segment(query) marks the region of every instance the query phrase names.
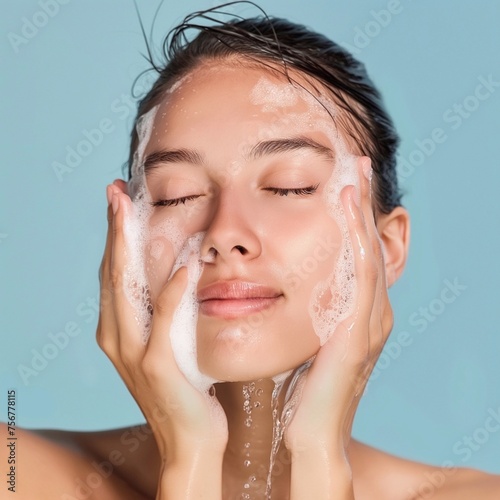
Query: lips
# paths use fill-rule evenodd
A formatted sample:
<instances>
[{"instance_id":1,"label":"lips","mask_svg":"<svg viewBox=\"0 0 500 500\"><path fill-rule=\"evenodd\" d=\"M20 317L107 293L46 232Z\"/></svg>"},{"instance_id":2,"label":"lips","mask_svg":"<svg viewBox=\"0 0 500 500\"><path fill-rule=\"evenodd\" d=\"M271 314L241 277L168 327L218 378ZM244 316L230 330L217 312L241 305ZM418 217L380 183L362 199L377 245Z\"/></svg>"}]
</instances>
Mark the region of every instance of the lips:
<instances>
[{"instance_id":1,"label":"lips","mask_svg":"<svg viewBox=\"0 0 500 500\"><path fill-rule=\"evenodd\" d=\"M203 288L198 291L198 299L200 306L200 312L208 316L214 316L226 319L233 319L257 313L272 306L284 296L278 289L255 283L234 280L233 281L222 281L216 282Z\"/></svg>"}]
</instances>

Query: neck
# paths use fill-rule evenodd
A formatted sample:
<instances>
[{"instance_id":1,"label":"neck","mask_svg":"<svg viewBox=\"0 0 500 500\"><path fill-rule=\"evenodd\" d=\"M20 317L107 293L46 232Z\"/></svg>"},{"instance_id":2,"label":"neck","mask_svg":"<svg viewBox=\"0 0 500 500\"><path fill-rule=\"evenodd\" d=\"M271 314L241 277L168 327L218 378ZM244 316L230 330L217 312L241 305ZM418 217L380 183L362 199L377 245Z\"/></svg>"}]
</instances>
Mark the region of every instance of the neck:
<instances>
[{"instance_id":1,"label":"neck","mask_svg":"<svg viewBox=\"0 0 500 500\"><path fill-rule=\"evenodd\" d=\"M270 378L258 381L243 383L224 383L216 385L216 394L226 414L228 421L229 439L224 458L223 469L223 482L224 496L230 498L236 498L236 493L249 494L240 498L264 498L266 488L273 441L273 406L272 395L276 385ZM287 491L290 479L290 460L282 442L277 453L276 462L272 479L273 497L283 498L283 491ZM278 415L281 414L285 390L281 390L278 399Z\"/></svg>"}]
</instances>

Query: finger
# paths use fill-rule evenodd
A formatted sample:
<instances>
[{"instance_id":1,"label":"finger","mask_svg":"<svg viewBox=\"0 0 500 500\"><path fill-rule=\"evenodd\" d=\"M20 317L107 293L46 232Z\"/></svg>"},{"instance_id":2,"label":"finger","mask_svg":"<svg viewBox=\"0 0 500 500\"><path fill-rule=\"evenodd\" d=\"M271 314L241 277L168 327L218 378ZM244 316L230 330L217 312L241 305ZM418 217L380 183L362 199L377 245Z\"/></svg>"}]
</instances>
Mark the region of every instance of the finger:
<instances>
[{"instance_id":1,"label":"finger","mask_svg":"<svg viewBox=\"0 0 500 500\"><path fill-rule=\"evenodd\" d=\"M107 220L108 224L107 235L104 254L101 263L99 270L99 278L102 283L103 274L109 274L111 259L113 239L113 211L112 202L114 194L121 192L115 185L108 185L106 189L107 201L108 201L107 214Z\"/></svg>"},{"instance_id":2,"label":"finger","mask_svg":"<svg viewBox=\"0 0 500 500\"><path fill-rule=\"evenodd\" d=\"M112 202L113 211L111 264L109 275L109 284L112 297L117 328L117 342L119 347L120 355L125 363L139 358L144 350L144 344L143 340L145 324L141 321L143 310L141 310L142 305L140 300L132 304L129 298L134 296L136 283L131 272L131 267L127 255L127 247L124 232L125 219L131 215L131 199L117 188L113 193Z\"/></svg>"},{"instance_id":3,"label":"finger","mask_svg":"<svg viewBox=\"0 0 500 500\"><path fill-rule=\"evenodd\" d=\"M362 209L355 203L356 195L354 186L346 186L341 193L341 197L347 221L349 236L352 245L354 265L354 269L357 285L357 308L356 315L364 324L368 325L374 298L374 292L377 279L377 269L373 259L373 254L370 250L370 241L366 226Z\"/></svg>"},{"instance_id":4,"label":"finger","mask_svg":"<svg viewBox=\"0 0 500 500\"><path fill-rule=\"evenodd\" d=\"M372 178L373 172L370 158L366 157L361 157L358 161L358 172L360 181L361 207L368 235L370 242L369 251L373 253L379 271L383 265L383 257L381 247L381 242L376 225L373 203L373 193Z\"/></svg>"},{"instance_id":5,"label":"finger","mask_svg":"<svg viewBox=\"0 0 500 500\"><path fill-rule=\"evenodd\" d=\"M120 191L128 195L128 187L127 182L121 179L115 179L113 182L113 186L115 186L120 189Z\"/></svg>"},{"instance_id":6,"label":"finger","mask_svg":"<svg viewBox=\"0 0 500 500\"><path fill-rule=\"evenodd\" d=\"M358 174L360 186L360 192L361 206L366 224L368 235L372 238L374 237L375 229L375 224L372 199L372 170L370 157L360 157L357 162Z\"/></svg>"},{"instance_id":7,"label":"finger","mask_svg":"<svg viewBox=\"0 0 500 500\"><path fill-rule=\"evenodd\" d=\"M111 202L112 198L112 187L108 185L106 188L107 202L108 200L107 211L107 223L108 221L107 234L105 248L99 269L99 281L102 283L103 272L108 272L109 268L111 250L112 230L112 216L113 218Z\"/></svg>"},{"instance_id":8,"label":"finger","mask_svg":"<svg viewBox=\"0 0 500 500\"><path fill-rule=\"evenodd\" d=\"M112 356L115 350L115 346L113 340L116 328L109 284L109 277L111 262L113 231L112 233L113 215L111 202L113 194L113 187L108 185L106 190L108 203L107 212L107 218L108 224L105 248L99 271L100 295L100 310L99 319L96 331L96 339L98 344L108 356Z\"/></svg>"},{"instance_id":9,"label":"finger","mask_svg":"<svg viewBox=\"0 0 500 500\"><path fill-rule=\"evenodd\" d=\"M370 158L363 157L358 160L362 206L368 234L371 243L370 247L377 270L377 280L373 308L370 323L369 334L370 352L375 353L379 352L385 340L383 329L381 327L382 319L382 303L387 293L386 287L385 270L382 248L382 243L376 225L373 203L373 189L372 180L373 172Z\"/></svg>"}]
</instances>

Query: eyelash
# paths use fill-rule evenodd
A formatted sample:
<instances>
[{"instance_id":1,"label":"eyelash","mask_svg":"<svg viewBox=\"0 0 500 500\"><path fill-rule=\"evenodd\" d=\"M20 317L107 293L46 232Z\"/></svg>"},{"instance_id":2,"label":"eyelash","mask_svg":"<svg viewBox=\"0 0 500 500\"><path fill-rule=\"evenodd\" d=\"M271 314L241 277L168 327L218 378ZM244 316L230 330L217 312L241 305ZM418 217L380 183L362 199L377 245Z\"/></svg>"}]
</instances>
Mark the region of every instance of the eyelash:
<instances>
[{"instance_id":1,"label":"eyelash","mask_svg":"<svg viewBox=\"0 0 500 500\"><path fill-rule=\"evenodd\" d=\"M288 196L290 193L295 195L304 196L313 194L317 191L319 184L315 184L317 185L310 186L303 188L279 188L269 187L264 189L267 191L271 191L273 194L281 196Z\"/></svg>"},{"instance_id":2,"label":"eyelash","mask_svg":"<svg viewBox=\"0 0 500 500\"><path fill-rule=\"evenodd\" d=\"M264 188L264 190L269 191L276 195L281 196L288 196L288 194L292 194L300 196L305 196L313 194L317 191L319 184L314 185L303 188L276 188L272 187ZM168 199L160 200L155 202L151 202L152 207L168 207L177 206L181 204L184 205L187 201L191 201L199 197L201 195L192 195L173 199Z\"/></svg>"},{"instance_id":3,"label":"eyelash","mask_svg":"<svg viewBox=\"0 0 500 500\"><path fill-rule=\"evenodd\" d=\"M187 196L173 199L168 199L160 200L155 202L151 202L152 207L164 207L179 206L177 205L182 204L184 205L187 201L191 201L199 197L201 195L189 195L191 196Z\"/></svg>"}]
</instances>

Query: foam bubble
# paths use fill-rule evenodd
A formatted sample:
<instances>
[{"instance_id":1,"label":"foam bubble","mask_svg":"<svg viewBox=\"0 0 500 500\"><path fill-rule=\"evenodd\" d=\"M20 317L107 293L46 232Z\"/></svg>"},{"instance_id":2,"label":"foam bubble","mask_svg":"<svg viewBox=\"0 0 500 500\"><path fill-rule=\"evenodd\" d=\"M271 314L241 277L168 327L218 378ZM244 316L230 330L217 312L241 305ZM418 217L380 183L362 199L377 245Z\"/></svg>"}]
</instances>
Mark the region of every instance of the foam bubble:
<instances>
[{"instance_id":1,"label":"foam bubble","mask_svg":"<svg viewBox=\"0 0 500 500\"><path fill-rule=\"evenodd\" d=\"M202 392L206 392L217 380L207 376L199 371L197 360L196 335L199 306L196 295L197 286L203 267L200 251L204 233L199 232L187 239L176 260L172 271L173 275L181 266L187 266L188 272L188 284L174 315L170 330L170 337L173 353L178 366L181 371L191 383L195 387Z\"/></svg>"},{"instance_id":2,"label":"foam bubble","mask_svg":"<svg viewBox=\"0 0 500 500\"><path fill-rule=\"evenodd\" d=\"M133 307L136 320L141 328L144 343L146 342L150 332L152 308L150 292L145 269L144 249L148 236L148 224L152 209L150 202L150 196L145 183L144 174L144 153L152 133L155 116L159 106L156 106L139 118L136 125L136 130L138 137L138 145L134 154L130 180L128 184L128 190L130 197L133 202L131 210L125 215L124 232L128 263L125 272L125 295Z\"/></svg>"},{"instance_id":3,"label":"foam bubble","mask_svg":"<svg viewBox=\"0 0 500 500\"><path fill-rule=\"evenodd\" d=\"M144 173L144 153L151 136L154 126L155 117L160 105L157 105L139 118L136 125L136 130L138 137L138 144L133 156L133 161L131 171L131 178L128 184L130 198L134 200L141 187L145 184Z\"/></svg>"},{"instance_id":4,"label":"foam bubble","mask_svg":"<svg viewBox=\"0 0 500 500\"><path fill-rule=\"evenodd\" d=\"M144 172L144 152L153 132L155 116L160 106L156 106L140 118L137 123L138 147L134 154L131 179L128 184L130 196L133 201L132 208L126 219L124 230L129 262L126 271L125 292L134 310L136 318L142 329L143 340L146 344L150 334L152 309L146 265L145 248L149 243L149 254L153 260L158 261L163 255L166 242L172 245L175 260L169 278L182 266L188 266L188 285L174 314L169 333L174 357L180 370L193 385L208 396L208 390L216 380L201 373L198 369L196 347L196 332L198 312L198 304L196 296L196 290L203 264L200 257L200 249L204 233L198 233L186 239L185 233L173 219L167 217L155 225L149 224L153 210ZM218 415L220 411L214 401L210 408ZM177 83L182 85L182 80Z\"/></svg>"},{"instance_id":5,"label":"foam bubble","mask_svg":"<svg viewBox=\"0 0 500 500\"><path fill-rule=\"evenodd\" d=\"M133 307L136 320L142 331L143 342L146 342L150 332L151 322L152 306L150 296L150 291L144 263L144 248L147 237L148 230L147 229L151 208L145 200L148 196L145 186L143 184L139 189L136 198L141 201L133 203L131 209L125 218L124 229L125 242L127 250L127 265L124 272L124 289L125 295Z\"/></svg>"},{"instance_id":6,"label":"foam bubble","mask_svg":"<svg viewBox=\"0 0 500 500\"><path fill-rule=\"evenodd\" d=\"M263 111L274 111L279 107L292 106L296 103L298 98L296 89L290 85L284 85L280 83L275 83L262 76L252 90L251 95L251 102L255 105L262 105Z\"/></svg>"},{"instance_id":7,"label":"foam bubble","mask_svg":"<svg viewBox=\"0 0 500 500\"><path fill-rule=\"evenodd\" d=\"M297 126L299 130L306 125L323 131L335 148L335 164L324 191L329 213L338 226L341 234L341 243L337 260L333 269L326 279L318 283L313 290L308 308L312 321L314 330L323 346L338 325L354 311L356 288L354 269L353 247L350 238L346 218L340 198L340 192L346 185L353 185L360 188L356 166L356 157L348 152L342 136L334 121L338 113L337 107L333 101L325 96L309 92L304 88L289 83L272 81L263 76L252 89L251 99L253 104L262 106L262 111L274 111L281 107L297 105L299 98L307 103L308 108L307 112L289 113L280 118L280 124L288 124L291 134ZM260 134L274 137L275 133L273 127L268 127ZM328 118L318 118L318 113L322 114L328 112Z\"/></svg>"},{"instance_id":8,"label":"foam bubble","mask_svg":"<svg viewBox=\"0 0 500 500\"><path fill-rule=\"evenodd\" d=\"M356 157L346 152L343 142L337 141L337 154L334 169L325 189L325 195L330 215L334 218L339 227L341 234L341 244L336 264L332 272L325 280L318 283L313 290L309 306L309 310L313 323L313 327L320 340L320 345L324 345L341 322L353 313L354 309L357 287L355 276L353 248L343 207L340 198L340 192L347 185L359 186L356 164Z\"/></svg>"}]
</instances>

